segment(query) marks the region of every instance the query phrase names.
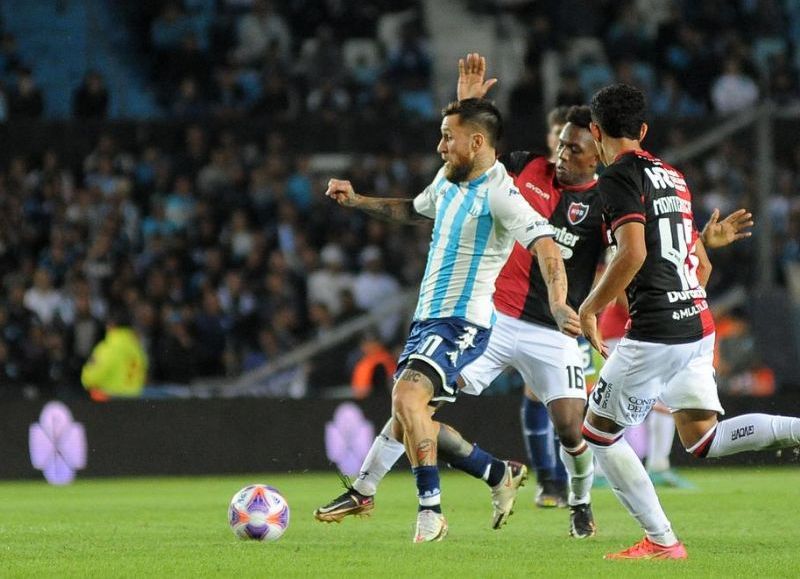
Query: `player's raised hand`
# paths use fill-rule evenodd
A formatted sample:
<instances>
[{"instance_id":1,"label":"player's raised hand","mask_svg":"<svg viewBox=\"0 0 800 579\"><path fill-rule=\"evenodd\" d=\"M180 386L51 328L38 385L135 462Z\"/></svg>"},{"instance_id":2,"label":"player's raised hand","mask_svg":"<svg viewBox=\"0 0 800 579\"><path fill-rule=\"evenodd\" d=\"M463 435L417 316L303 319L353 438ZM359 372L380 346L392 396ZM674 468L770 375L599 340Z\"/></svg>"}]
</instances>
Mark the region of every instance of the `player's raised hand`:
<instances>
[{"instance_id":1,"label":"player's raised hand","mask_svg":"<svg viewBox=\"0 0 800 579\"><path fill-rule=\"evenodd\" d=\"M576 337L581 334L580 319L574 310L566 304L555 304L551 306L551 312L561 332L572 337Z\"/></svg>"},{"instance_id":2,"label":"player's raised hand","mask_svg":"<svg viewBox=\"0 0 800 579\"><path fill-rule=\"evenodd\" d=\"M356 198L357 196L349 180L329 179L328 186L325 195L334 199L339 205L347 207L352 207L356 205Z\"/></svg>"},{"instance_id":3,"label":"player's raised hand","mask_svg":"<svg viewBox=\"0 0 800 579\"><path fill-rule=\"evenodd\" d=\"M583 334L590 343L604 358L608 358L608 348L602 341L597 325L597 314L586 311L581 308L579 311L580 327Z\"/></svg>"},{"instance_id":4,"label":"player's raised hand","mask_svg":"<svg viewBox=\"0 0 800 579\"><path fill-rule=\"evenodd\" d=\"M730 244L738 240L750 237L752 233L746 230L753 226L752 214L744 209L738 209L719 222L720 210L715 208L710 218L702 232L702 236L703 244L708 248L719 248Z\"/></svg>"},{"instance_id":5,"label":"player's raised hand","mask_svg":"<svg viewBox=\"0 0 800 579\"><path fill-rule=\"evenodd\" d=\"M457 98L460 100L471 98L483 98L491 88L497 81L496 77L488 80L484 81L486 70L486 59L477 53L468 53L464 59L459 59L458 65L459 73L457 88Z\"/></svg>"}]
</instances>

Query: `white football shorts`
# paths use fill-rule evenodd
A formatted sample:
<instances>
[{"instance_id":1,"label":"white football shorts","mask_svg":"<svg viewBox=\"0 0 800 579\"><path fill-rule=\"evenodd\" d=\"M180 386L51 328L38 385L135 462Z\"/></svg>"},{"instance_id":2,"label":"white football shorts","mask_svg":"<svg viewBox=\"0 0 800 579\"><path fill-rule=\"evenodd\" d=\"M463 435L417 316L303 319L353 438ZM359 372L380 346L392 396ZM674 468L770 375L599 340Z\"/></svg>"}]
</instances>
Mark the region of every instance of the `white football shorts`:
<instances>
[{"instance_id":1,"label":"white football shorts","mask_svg":"<svg viewBox=\"0 0 800 579\"><path fill-rule=\"evenodd\" d=\"M574 398L587 399L583 371L583 358L577 340L548 327L528 322L497 312L497 318L486 349L482 355L462 370L461 376L466 386L460 391L472 395L479 395L508 367L515 368L541 401L546 404L557 398Z\"/></svg>"},{"instance_id":2,"label":"white football shorts","mask_svg":"<svg viewBox=\"0 0 800 579\"><path fill-rule=\"evenodd\" d=\"M709 410L724 414L719 398L714 374L713 359L715 335L711 334L697 341L684 344L663 344L622 338L601 370L599 380L590 397L589 407L595 414L612 420L620 426L631 426L642 423L659 398L673 412L683 409Z\"/></svg>"}]
</instances>

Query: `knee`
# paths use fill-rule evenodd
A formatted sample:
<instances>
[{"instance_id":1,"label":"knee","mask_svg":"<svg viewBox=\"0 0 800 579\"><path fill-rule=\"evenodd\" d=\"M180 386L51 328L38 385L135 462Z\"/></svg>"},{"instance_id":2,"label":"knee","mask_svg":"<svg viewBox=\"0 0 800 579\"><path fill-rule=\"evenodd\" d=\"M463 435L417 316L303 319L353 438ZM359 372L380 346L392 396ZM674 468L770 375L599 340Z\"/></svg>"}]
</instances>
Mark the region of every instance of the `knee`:
<instances>
[{"instance_id":1,"label":"knee","mask_svg":"<svg viewBox=\"0 0 800 579\"><path fill-rule=\"evenodd\" d=\"M395 388L392 395L392 401L393 417L397 419L401 424L405 426L409 423L409 419L416 414L425 410L425 402L414 392L401 386Z\"/></svg>"},{"instance_id":2,"label":"knee","mask_svg":"<svg viewBox=\"0 0 800 579\"><path fill-rule=\"evenodd\" d=\"M563 447L570 448L575 448L581 445L583 438L581 431L582 423L578 421L575 422L577 423L561 424L556 425L556 431Z\"/></svg>"}]
</instances>

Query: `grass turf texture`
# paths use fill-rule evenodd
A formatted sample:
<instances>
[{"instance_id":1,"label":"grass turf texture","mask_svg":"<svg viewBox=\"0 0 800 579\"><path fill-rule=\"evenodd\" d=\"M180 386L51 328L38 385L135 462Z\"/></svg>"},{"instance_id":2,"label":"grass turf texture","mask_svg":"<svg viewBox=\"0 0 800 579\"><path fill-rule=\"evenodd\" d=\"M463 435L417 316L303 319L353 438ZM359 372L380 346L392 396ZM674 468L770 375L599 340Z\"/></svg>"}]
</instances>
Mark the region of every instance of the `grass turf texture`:
<instances>
[{"instance_id":1,"label":"grass turf texture","mask_svg":"<svg viewBox=\"0 0 800 579\"><path fill-rule=\"evenodd\" d=\"M380 490L372 518L346 520L340 524L321 524L312 519L312 510L341 491L335 474L262 475L203 478L151 478L79 480L69 487L57 488L38 482L0 482L0 577L420 577L721 577L725 576L800 577L799 475L798 468L731 469L687 469L680 473L697 485L697 490L659 489L662 503L689 551L689 561L603 561L603 554L630 546L643 536L635 522L626 514L609 489L593 490L593 506L599 530L596 538L579 541L567 537L567 511L534 509L532 481L521 492L514 515L501 531L490 530L490 496L485 484L450 470L443 474L443 504L450 527L450 535L441 543L418 545L411 544L416 502L413 479L409 473L390 474ZM226 508L233 493L250 482L264 482L280 488L292 508L289 530L275 544L236 540L226 524Z\"/></svg>"}]
</instances>

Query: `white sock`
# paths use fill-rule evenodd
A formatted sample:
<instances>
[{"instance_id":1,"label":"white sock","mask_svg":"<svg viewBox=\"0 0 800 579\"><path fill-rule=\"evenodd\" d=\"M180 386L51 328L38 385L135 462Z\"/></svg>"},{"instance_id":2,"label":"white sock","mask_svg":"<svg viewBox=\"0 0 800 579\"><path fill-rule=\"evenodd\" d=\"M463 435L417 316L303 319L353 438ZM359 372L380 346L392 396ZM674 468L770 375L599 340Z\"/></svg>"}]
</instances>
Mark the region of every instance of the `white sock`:
<instances>
[{"instance_id":1,"label":"white sock","mask_svg":"<svg viewBox=\"0 0 800 579\"><path fill-rule=\"evenodd\" d=\"M357 479L353 484L353 488L363 495L370 496L374 495L380 482L399 459L406 452L403 444L393 438L391 431L391 418L375 439L368 453L363 462Z\"/></svg>"},{"instance_id":2,"label":"white sock","mask_svg":"<svg viewBox=\"0 0 800 579\"><path fill-rule=\"evenodd\" d=\"M590 491L593 483L594 475L594 463L592 449L584 441L581 445L574 449L568 449L561 444L560 455L561 459L569 476L569 480L570 490L568 500L570 506L581 504L587 504L591 502L591 498Z\"/></svg>"},{"instance_id":3,"label":"white sock","mask_svg":"<svg viewBox=\"0 0 800 579\"><path fill-rule=\"evenodd\" d=\"M720 422L713 428L696 444L686 450L700 457L720 457L747 451L778 449L800 445L800 418L761 414L749 414L731 418Z\"/></svg>"},{"instance_id":4,"label":"white sock","mask_svg":"<svg viewBox=\"0 0 800 579\"><path fill-rule=\"evenodd\" d=\"M652 541L664 546L676 544L677 539L660 504L654 488L641 461L626 440L621 437L609 446L589 443L598 462L602 467L609 484L619 500L628 511L638 522Z\"/></svg>"},{"instance_id":5,"label":"white sock","mask_svg":"<svg viewBox=\"0 0 800 579\"><path fill-rule=\"evenodd\" d=\"M670 461L669 457L672 449L675 431L675 426L673 418L670 414L665 414L660 412L652 411L645 421L648 435L646 462L646 467L649 472L661 472L670 469Z\"/></svg>"}]
</instances>

